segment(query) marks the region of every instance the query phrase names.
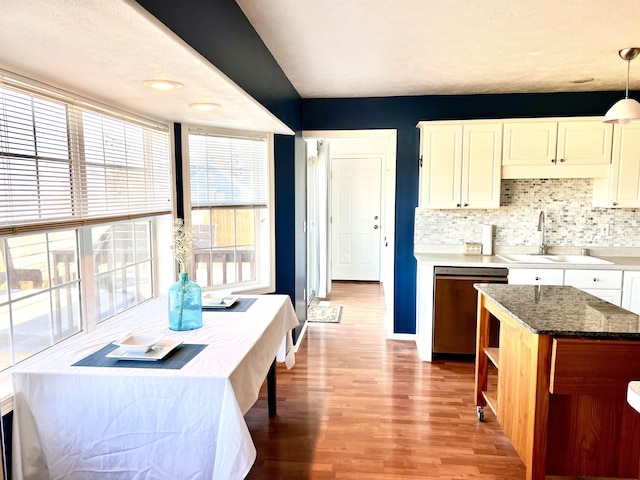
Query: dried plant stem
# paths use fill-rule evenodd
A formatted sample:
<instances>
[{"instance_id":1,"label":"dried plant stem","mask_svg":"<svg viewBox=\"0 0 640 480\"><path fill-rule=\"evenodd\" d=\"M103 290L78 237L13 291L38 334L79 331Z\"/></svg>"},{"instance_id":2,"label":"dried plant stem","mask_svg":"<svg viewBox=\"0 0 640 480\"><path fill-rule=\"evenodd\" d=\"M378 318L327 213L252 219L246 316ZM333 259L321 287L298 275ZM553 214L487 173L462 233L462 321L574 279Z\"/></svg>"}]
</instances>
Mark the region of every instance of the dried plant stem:
<instances>
[{"instance_id":1,"label":"dried plant stem","mask_svg":"<svg viewBox=\"0 0 640 480\"><path fill-rule=\"evenodd\" d=\"M192 259L192 230L185 225L183 220L178 218L174 222L173 241L174 257L179 264L180 280L180 299L178 323L178 330L182 329L184 306L185 289L187 284L188 279L187 275L188 269Z\"/></svg>"}]
</instances>

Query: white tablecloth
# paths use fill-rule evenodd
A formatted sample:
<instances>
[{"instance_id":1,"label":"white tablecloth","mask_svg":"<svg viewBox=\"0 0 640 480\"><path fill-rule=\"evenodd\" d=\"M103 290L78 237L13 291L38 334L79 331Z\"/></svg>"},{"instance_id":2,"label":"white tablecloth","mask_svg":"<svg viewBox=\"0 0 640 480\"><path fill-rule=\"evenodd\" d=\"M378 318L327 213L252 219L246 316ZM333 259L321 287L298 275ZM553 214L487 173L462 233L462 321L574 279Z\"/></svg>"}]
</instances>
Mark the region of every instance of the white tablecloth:
<instances>
[{"instance_id":1,"label":"white tablecloth","mask_svg":"<svg viewBox=\"0 0 640 480\"><path fill-rule=\"evenodd\" d=\"M14 392L13 479L128 479L215 479L228 480L244 478L255 460L256 452L243 416L257 400L260 388L277 353L281 362L288 353L288 366L292 365L291 330L299 324L289 297L284 295L260 295L247 312L205 312L203 328L185 332L175 332L168 329L166 298L157 299L134 310L123 318L110 322L88 335L82 335L64 345L57 345L44 354L22 363L12 376ZM164 338L181 340L185 343L207 344L206 348L179 370L138 368L88 367L71 365L130 332L147 334L162 333Z\"/></svg>"}]
</instances>

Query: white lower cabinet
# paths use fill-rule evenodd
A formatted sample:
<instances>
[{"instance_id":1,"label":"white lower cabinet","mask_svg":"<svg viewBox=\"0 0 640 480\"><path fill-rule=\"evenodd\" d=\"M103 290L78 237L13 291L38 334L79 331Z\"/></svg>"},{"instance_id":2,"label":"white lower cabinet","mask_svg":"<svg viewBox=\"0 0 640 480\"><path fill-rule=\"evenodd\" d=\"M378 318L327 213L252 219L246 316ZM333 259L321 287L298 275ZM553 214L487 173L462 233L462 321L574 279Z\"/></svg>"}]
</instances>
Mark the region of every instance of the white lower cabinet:
<instances>
[{"instance_id":1,"label":"white lower cabinet","mask_svg":"<svg viewBox=\"0 0 640 480\"><path fill-rule=\"evenodd\" d=\"M617 306L621 306L622 298L622 290L616 290L594 289L580 289L586 292L603 300L613 304Z\"/></svg>"},{"instance_id":2,"label":"white lower cabinet","mask_svg":"<svg viewBox=\"0 0 640 480\"><path fill-rule=\"evenodd\" d=\"M525 268L509 268L508 279L508 284L529 285L563 285L564 273L564 269L547 269Z\"/></svg>"},{"instance_id":3,"label":"white lower cabinet","mask_svg":"<svg viewBox=\"0 0 640 480\"><path fill-rule=\"evenodd\" d=\"M563 285L572 286L618 306L622 306L623 288L623 272L619 270L551 269L523 268L509 268L509 284L534 285ZM640 311L640 272L629 272L638 274L636 280L637 295L636 306Z\"/></svg>"},{"instance_id":4,"label":"white lower cabinet","mask_svg":"<svg viewBox=\"0 0 640 480\"><path fill-rule=\"evenodd\" d=\"M432 361L433 339L434 282L434 265L426 264L419 261L417 273L417 295L416 318L416 342L419 358L424 361Z\"/></svg>"},{"instance_id":5,"label":"white lower cabinet","mask_svg":"<svg viewBox=\"0 0 640 480\"><path fill-rule=\"evenodd\" d=\"M565 285L573 286L613 304L620 306L622 301L623 273L621 270L585 270L580 269L576 270L565 270Z\"/></svg>"},{"instance_id":6,"label":"white lower cabinet","mask_svg":"<svg viewBox=\"0 0 640 480\"><path fill-rule=\"evenodd\" d=\"M623 282L622 308L623 308L639 315L640 315L640 271L624 271Z\"/></svg>"}]
</instances>

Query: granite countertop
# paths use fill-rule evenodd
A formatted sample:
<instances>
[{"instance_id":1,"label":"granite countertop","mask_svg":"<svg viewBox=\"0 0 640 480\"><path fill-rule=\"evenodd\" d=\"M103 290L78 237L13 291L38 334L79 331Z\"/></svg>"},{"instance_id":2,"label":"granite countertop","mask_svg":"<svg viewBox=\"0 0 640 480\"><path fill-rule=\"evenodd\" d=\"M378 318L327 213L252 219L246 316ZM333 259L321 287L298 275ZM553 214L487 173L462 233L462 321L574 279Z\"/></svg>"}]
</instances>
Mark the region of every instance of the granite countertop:
<instances>
[{"instance_id":1,"label":"granite countertop","mask_svg":"<svg viewBox=\"0 0 640 480\"><path fill-rule=\"evenodd\" d=\"M538 334L548 334L558 336L612 337L640 339L640 316L572 287L566 286L542 286L495 284L474 284L475 288L495 302L502 309L531 332Z\"/></svg>"}]
</instances>

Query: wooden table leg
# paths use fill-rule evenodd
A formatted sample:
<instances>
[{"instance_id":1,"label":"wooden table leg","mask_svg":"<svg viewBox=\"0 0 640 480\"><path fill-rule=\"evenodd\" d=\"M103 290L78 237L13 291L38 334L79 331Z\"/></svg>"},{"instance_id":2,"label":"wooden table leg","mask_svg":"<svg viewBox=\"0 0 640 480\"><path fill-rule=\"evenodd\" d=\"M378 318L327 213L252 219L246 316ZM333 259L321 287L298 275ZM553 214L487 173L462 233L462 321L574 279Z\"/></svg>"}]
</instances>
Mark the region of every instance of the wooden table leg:
<instances>
[{"instance_id":1,"label":"wooden table leg","mask_svg":"<svg viewBox=\"0 0 640 480\"><path fill-rule=\"evenodd\" d=\"M276 364L275 359L269 370L267 377L267 387L268 411L270 417L274 417L277 413L276 398Z\"/></svg>"}]
</instances>

